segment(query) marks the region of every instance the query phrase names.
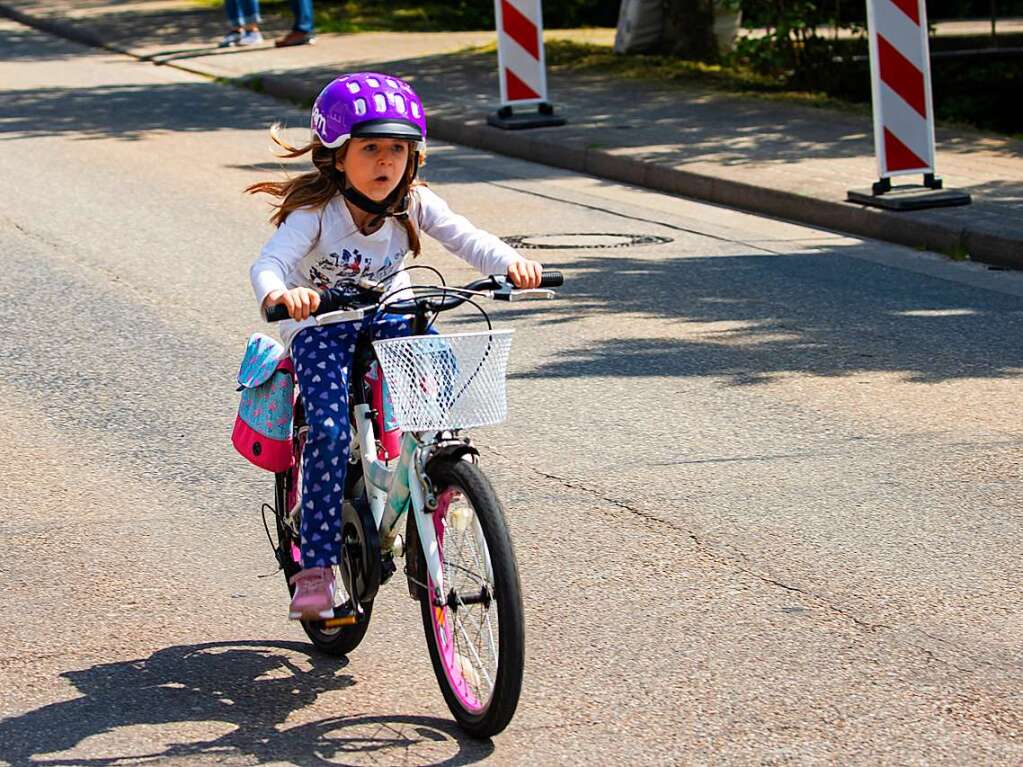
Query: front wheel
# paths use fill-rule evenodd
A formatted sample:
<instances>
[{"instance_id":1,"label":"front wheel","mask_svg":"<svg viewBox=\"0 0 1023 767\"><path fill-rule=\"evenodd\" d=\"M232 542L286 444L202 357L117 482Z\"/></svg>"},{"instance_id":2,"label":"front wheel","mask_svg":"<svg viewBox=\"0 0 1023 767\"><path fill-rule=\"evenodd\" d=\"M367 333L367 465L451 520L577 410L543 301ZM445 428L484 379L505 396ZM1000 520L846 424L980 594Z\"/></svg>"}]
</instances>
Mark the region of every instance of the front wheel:
<instances>
[{"instance_id":1,"label":"front wheel","mask_svg":"<svg viewBox=\"0 0 1023 767\"><path fill-rule=\"evenodd\" d=\"M432 664L447 705L462 728L473 736L486 738L501 732L510 722L518 704L524 669L524 621L520 583L513 549L501 506L493 488L477 466L463 460L441 459L430 464L427 471L437 495L438 507L430 516L435 529L443 563L444 591L443 604L434 604L432 579L420 568L429 589L419 589L422 619ZM417 535L410 529L411 545L419 546ZM409 519L409 528L415 528L414 519ZM422 552L415 552L422 562Z\"/></svg>"}]
</instances>

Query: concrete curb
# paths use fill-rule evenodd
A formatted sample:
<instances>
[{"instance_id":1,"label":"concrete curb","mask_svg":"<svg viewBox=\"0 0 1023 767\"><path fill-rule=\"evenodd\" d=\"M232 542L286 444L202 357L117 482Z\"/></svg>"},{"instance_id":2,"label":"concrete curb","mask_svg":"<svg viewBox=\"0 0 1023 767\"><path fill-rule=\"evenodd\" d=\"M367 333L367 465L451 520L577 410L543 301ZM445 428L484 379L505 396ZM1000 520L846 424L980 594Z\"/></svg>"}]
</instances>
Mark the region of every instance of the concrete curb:
<instances>
[{"instance_id":1,"label":"concrete curb","mask_svg":"<svg viewBox=\"0 0 1023 767\"><path fill-rule=\"evenodd\" d=\"M430 133L438 139L589 175L799 223L948 254L969 253L971 260L1023 269L1023 240L1001 236L989 231L961 228L940 222L916 220L900 214L837 201L825 200L645 162L601 150L562 146L545 136L502 130L483 124L473 124L442 116L431 116ZM0 2L0 14L21 23L73 41L146 60L130 50L106 43L93 32L60 20L30 16ZM285 75L253 75L237 79L237 84L255 88L274 97L300 102L311 102L319 92L304 81ZM212 73L173 62L158 63L202 76L213 77Z\"/></svg>"}]
</instances>

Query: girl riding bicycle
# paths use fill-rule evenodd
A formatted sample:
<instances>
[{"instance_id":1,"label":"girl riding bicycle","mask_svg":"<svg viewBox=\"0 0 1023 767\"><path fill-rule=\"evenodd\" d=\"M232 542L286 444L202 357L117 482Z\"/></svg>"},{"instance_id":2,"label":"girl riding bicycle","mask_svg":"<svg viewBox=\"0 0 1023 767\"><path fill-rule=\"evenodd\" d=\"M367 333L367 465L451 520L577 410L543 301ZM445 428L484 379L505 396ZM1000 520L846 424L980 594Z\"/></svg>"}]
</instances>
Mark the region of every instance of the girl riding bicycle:
<instances>
[{"instance_id":1,"label":"girl riding bicycle","mask_svg":"<svg viewBox=\"0 0 1023 767\"><path fill-rule=\"evenodd\" d=\"M518 289L540 286L542 265L522 257L502 241L453 213L444 201L415 178L425 158L426 124L422 103L406 82L383 73L355 73L335 79L321 91L311 111L312 142L300 148L289 146L271 129L272 137L290 159L310 153L315 170L286 181L256 183L246 190L281 198L270 220L278 227L249 271L260 308L284 304L292 320L281 322L281 337L290 347L309 431L302 462L303 503L301 529L302 570L291 578L295 589L288 617L300 620L327 618L334 613L334 569L340 553L340 509L350 451L348 387L353 354L360 339L378 340L412 334L410 320L380 313L356 322L318 324L309 317L319 306L319 290L327 288L371 288L380 292L385 303L405 298L410 281L403 268L409 250L418 257L422 230L484 274L505 274Z\"/></svg>"}]
</instances>

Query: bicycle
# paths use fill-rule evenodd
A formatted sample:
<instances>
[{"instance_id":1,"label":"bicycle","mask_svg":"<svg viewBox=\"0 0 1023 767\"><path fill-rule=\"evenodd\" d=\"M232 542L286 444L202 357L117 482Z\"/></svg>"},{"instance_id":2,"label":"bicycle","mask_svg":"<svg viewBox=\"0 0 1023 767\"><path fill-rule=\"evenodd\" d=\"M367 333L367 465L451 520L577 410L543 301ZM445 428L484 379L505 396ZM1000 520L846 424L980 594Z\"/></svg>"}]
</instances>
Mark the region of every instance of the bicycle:
<instances>
[{"instance_id":1,"label":"bicycle","mask_svg":"<svg viewBox=\"0 0 1023 767\"><path fill-rule=\"evenodd\" d=\"M522 686L525 643L522 598L516 560L499 498L479 467L479 453L464 429L501 422L505 416L504 377L512 330L494 330L478 299L551 298L563 281L561 273L545 270L540 289L515 290L503 276L489 276L463 286L412 286L413 298L385 304L387 297L365 287L322 290L317 323L358 321L375 311L413 317L412 336L357 345L350 380L352 444L341 512L341 554L336 574L340 583L332 618L301 623L314 645L328 654L347 655L359 645L368 630L376 591L398 570L394 559L405 557L404 572L411 597L418 602L433 669L445 701L457 722L468 734L485 739L502 731L514 716ZM274 513L277 539L270 542L287 581L300 569L301 463L308 428L296 396L291 469L276 473ZM427 333L438 315L469 302L487 319L487 331L444 335ZM284 306L271 306L265 313L269 322L288 318Z\"/></svg>"}]
</instances>

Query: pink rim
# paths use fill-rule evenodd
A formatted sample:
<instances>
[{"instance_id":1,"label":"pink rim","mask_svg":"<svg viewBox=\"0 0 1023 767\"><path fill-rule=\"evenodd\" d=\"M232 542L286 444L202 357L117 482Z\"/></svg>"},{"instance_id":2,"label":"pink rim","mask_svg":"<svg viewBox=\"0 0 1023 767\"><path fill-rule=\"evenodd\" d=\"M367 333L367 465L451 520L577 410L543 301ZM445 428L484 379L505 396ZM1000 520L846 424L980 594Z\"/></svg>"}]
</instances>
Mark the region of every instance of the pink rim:
<instances>
[{"instance_id":1,"label":"pink rim","mask_svg":"<svg viewBox=\"0 0 1023 767\"><path fill-rule=\"evenodd\" d=\"M452 629L449 618L449 609L434 606L431 610L431 621L434 633L436 647L449 684L463 708L473 713L480 713L486 707L479 702L462 673L455 660L455 652ZM438 507L432 515L439 549L443 558L444 523L453 490L447 489L438 498ZM427 580L429 593L433 594L433 582L428 573Z\"/></svg>"},{"instance_id":2,"label":"pink rim","mask_svg":"<svg viewBox=\"0 0 1023 767\"><path fill-rule=\"evenodd\" d=\"M301 464L305 438L297 436L292 440L293 462L290 470L291 476L290 488L286 500L286 506L288 514L294 507L298 500L298 491L301 478ZM291 558L301 569L301 552L294 540L291 545Z\"/></svg>"}]
</instances>

